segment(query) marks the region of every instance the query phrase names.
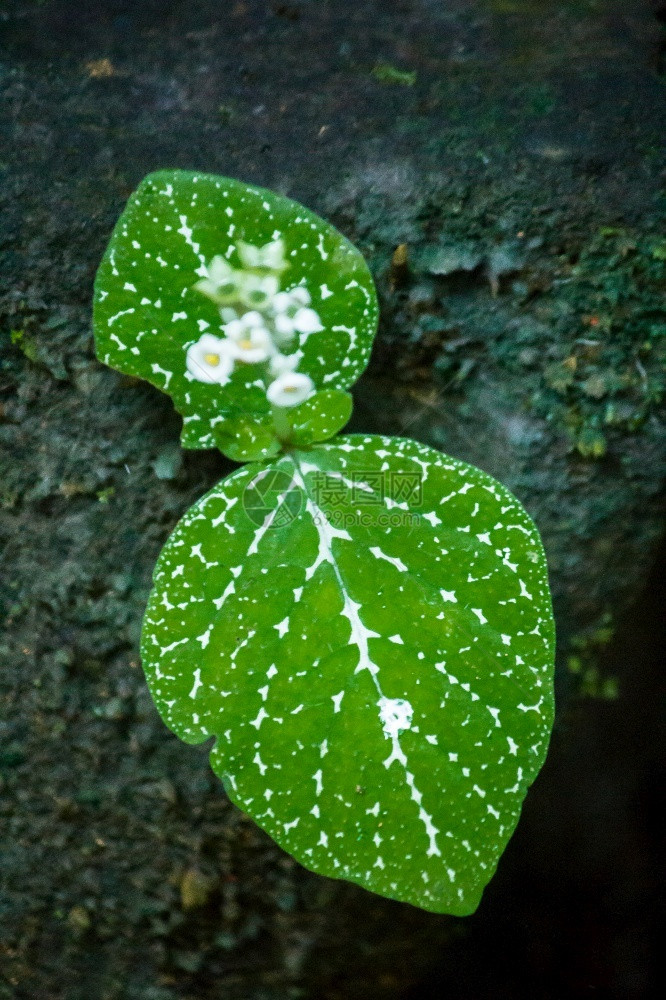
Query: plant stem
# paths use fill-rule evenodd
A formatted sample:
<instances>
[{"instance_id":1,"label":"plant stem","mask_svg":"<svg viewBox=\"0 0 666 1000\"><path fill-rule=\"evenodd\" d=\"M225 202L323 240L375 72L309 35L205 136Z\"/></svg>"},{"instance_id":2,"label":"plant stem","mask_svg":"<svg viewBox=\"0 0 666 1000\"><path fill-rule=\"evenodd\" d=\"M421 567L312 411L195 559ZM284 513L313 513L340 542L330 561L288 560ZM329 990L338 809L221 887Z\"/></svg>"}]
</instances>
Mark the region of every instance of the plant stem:
<instances>
[{"instance_id":1,"label":"plant stem","mask_svg":"<svg viewBox=\"0 0 666 1000\"><path fill-rule=\"evenodd\" d=\"M272 406L271 410L277 438L281 443L286 444L290 443L292 432L292 428L287 416L287 412L285 408Z\"/></svg>"}]
</instances>

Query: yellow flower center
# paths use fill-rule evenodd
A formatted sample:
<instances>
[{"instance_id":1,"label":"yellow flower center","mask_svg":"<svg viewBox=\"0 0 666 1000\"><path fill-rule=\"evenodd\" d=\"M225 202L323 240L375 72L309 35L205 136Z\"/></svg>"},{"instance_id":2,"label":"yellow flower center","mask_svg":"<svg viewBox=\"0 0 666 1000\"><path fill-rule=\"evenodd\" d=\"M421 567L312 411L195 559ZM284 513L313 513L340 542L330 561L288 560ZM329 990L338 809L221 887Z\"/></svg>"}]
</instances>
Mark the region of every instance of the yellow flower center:
<instances>
[{"instance_id":1,"label":"yellow flower center","mask_svg":"<svg viewBox=\"0 0 666 1000\"><path fill-rule=\"evenodd\" d=\"M214 367L218 366L220 362L220 358L219 354L212 353L204 354L204 359L206 363L210 366Z\"/></svg>"},{"instance_id":2,"label":"yellow flower center","mask_svg":"<svg viewBox=\"0 0 666 1000\"><path fill-rule=\"evenodd\" d=\"M239 345L242 349L247 350L251 349L253 346L251 339L247 338L239 341Z\"/></svg>"}]
</instances>

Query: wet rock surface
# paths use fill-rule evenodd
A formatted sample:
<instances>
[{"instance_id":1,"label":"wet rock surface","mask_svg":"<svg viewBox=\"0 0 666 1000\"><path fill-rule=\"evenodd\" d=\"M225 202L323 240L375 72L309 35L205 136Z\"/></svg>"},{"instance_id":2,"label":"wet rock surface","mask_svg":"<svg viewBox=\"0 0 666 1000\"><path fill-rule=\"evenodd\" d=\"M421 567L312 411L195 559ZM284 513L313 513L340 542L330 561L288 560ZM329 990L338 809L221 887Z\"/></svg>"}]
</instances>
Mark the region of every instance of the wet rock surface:
<instances>
[{"instance_id":1,"label":"wet rock surface","mask_svg":"<svg viewBox=\"0 0 666 1000\"><path fill-rule=\"evenodd\" d=\"M648 913L653 893L646 778L631 778L655 761L641 735L651 718L650 629L625 611L645 587L663 517L663 413L659 409L666 246L658 199L663 183L663 38L658 5L642 2L470 0L382 2L102 2L90 8L47 0L5 4L0 11L0 447L0 535L3 547L0 743L2 862L0 996L158 1000L178 998L391 997L428 994L513 996L528 983L533 995L559 997L590 986L617 996L643 997L651 985ZM164 166L202 169L257 182L301 200L339 226L368 256L382 301L382 326L371 366L357 388L353 429L412 436L479 465L512 487L541 527L551 567L560 641L560 714L549 765L528 800L523 821L477 916L465 922L434 917L304 872L228 802L200 750L185 747L165 731L150 701L136 654L141 617L159 547L185 509L231 467L219 454L177 452L178 422L166 397L95 362L89 330L94 272L124 200L146 172ZM605 758L597 746L615 733L628 741L627 755ZM625 638L600 668L597 662L616 625ZM579 754L592 761L580 777Z\"/></svg>"}]
</instances>

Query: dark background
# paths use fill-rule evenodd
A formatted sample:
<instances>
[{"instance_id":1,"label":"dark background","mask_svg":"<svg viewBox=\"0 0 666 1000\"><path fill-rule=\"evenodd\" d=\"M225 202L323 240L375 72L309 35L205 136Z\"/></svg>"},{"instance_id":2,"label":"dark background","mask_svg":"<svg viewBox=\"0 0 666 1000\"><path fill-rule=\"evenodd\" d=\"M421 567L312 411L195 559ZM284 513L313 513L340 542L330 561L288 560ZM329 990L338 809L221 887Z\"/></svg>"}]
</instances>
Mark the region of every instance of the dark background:
<instances>
[{"instance_id":1,"label":"dark background","mask_svg":"<svg viewBox=\"0 0 666 1000\"><path fill-rule=\"evenodd\" d=\"M664 752L662 609L664 436L662 398L666 248L664 236L664 5L643 0L312 0L273 1L0 1L0 537L2 541L0 664L0 996L54 1000L209 1000L648 997L657 989ZM527 798L521 822L476 915L463 920L434 916L303 871L227 801L201 750L185 747L166 731L149 699L137 654L140 622L157 553L182 512L231 467L216 453L180 453L179 420L161 393L102 367L95 359L90 328L91 281L126 197L148 171L162 167L194 168L250 180L297 198L333 222L363 250L376 279L384 317L370 368L356 388L352 429L407 434L474 463L502 479L521 498L541 529L549 560L558 626L558 715L548 762ZM408 247L408 269L391 268L392 254L401 243Z\"/></svg>"}]
</instances>

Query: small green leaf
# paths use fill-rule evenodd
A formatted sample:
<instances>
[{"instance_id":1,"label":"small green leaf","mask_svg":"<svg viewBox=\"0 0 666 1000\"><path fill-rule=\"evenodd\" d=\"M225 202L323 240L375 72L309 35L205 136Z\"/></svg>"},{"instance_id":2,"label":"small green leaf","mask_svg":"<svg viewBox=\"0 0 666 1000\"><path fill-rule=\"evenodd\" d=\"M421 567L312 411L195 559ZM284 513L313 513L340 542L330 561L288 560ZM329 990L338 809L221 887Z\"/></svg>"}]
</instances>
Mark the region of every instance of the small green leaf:
<instances>
[{"instance_id":1,"label":"small green leaf","mask_svg":"<svg viewBox=\"0 0 666 1000\"><path fill-rule=\"evenodd\" d=\"M353 405L352 397L347 393L340 390L324 390L316 393L289 413L288 417L293 429L291 440L294 444L303 445L324 441L332 437L347 424L351 416Z\"/></svg>"},{"instance_id":2,"label":"small green leaf","mask_svg":"<svg viewBox=\"0 0 666 1000\"><path fill-rule=\"evenodd\" d=\"M215 427L215 440L217 447L228 457L236 462L260 461L273 457L278 454L282 446L275 433L275 429L270 416L260 419L242 414L236 414Z\"/></svg>"},{"instance_id":3,"label":"small green leaf","mask_svg":"<svg viewBox=\"0 0 666 1000\"><path fill-rule=\"evenodd\" d=\"M271 411L266 396L266 382L276 375L256 359L261 353L262 323L281 336L280 350L297 363L298 372L309 377L316 388L347 389L366 367L377 323L377 302L373 282L362 256L338 231L301 205L269 191L226 178L183 171L161 171L145 178L128 203L114 231L95 282L94 325L98 356L106 363L126 373L146 379L170 395L184 419L182 442L188 448L214 447L217 442L216 425L240 409L260 422ZM231 346L230 323L244 324L248 316L248 338L240 361L214 352L215 340ZM278 307L278 293L294 302ZM250 321L259 314L261 323Z\"/></svg>"},{"instance_id":4,"label":"small green leaf","mask_svg":"<svg viewBox=\"0 0 666 1000\"><path fill-rule=\"evenodd\" d=\"M304 451L287 452L268 466L245 466L209 492L182 519L160 556L142 635L143 663L155 702L168 726L190 744L217 737L210 759L232 799L302 864L322 874L351 880L375 892L435 911L461 915L473 912L519 817L522 801L544 760L552 724L554 632L544 554L536 528L517 500L504 487L478 469L410 441L354 434Z\"/></svg>"},{"instance_id":5,"label":"small green leaf","mask_svg":"<svg viewBox=\"0 0 666 1000\"><path fill-rule=\"evenodd\" d=\"M302 446L328 439L338 432L348 421L351 415L353 403L351 395L341 390L320 390L296 407L283 411L286 437L285 444ZM228 412L214 426L215 445L228 457L237 462L261 461L274 457L283 448L283 441L278 437L276 425L271 414L249 415L237 410Z\"/></svg>"}]
</instances>

